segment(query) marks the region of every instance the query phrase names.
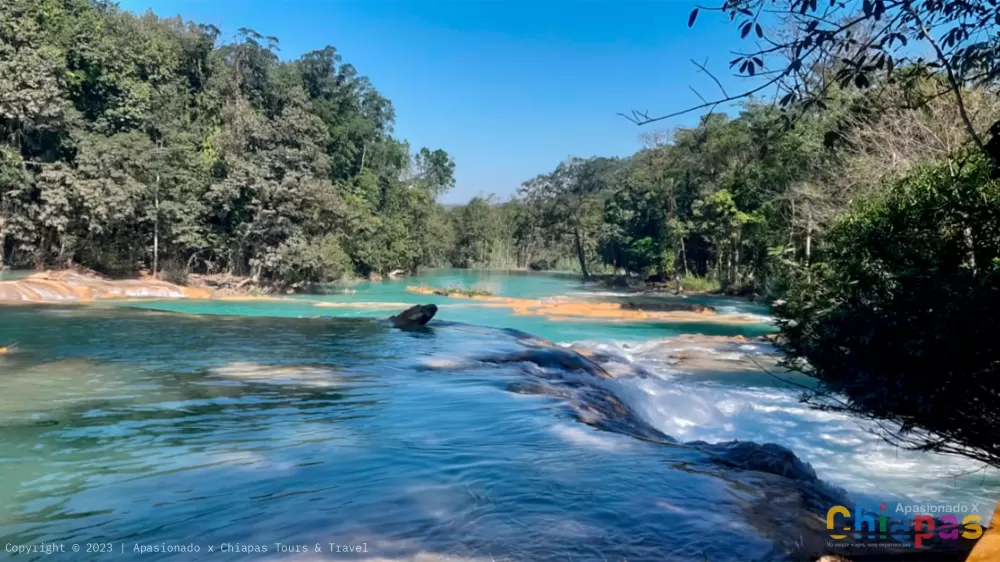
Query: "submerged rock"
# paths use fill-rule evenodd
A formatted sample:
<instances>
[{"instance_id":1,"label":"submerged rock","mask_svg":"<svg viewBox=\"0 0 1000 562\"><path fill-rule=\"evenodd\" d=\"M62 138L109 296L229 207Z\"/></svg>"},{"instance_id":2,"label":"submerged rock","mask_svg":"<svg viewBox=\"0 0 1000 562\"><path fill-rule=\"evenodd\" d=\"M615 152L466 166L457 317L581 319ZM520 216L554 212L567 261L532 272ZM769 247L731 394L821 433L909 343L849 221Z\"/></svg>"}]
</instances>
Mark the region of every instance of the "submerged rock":
<instances>
[{"instance_id":1,"label":"submerged rock","mask_svg":"<svg viewBox=\"0 0 1000 562\"><path fill-rule=\"evenodd\" d=\"M710 454L715 461L736 468L770 473L794 480L805 482L815 482L819 479L811 465L802 461L790 450L780 445L772 443L759 444L754 442L734 441L715 444L709 444L698 440L687 444Z\"/></svg>"},{"instance_id":2,"label":"submerged rock","mask_svg":"<svg viewBox=\"0 0 1000 562\"><path fill-rule=\"evenodd\" d=\"M299 386L324 388L337 386L340 382L332 371L322 366L306 365L270 365L247 362L233 362L220 366L209 369L210 376L250 383Z\"/></svg>"},{"instance_id":3,"label":"submerged rock","mask_svg":"<svg viewBox=\"0 0 1000 562\"><path fill-rule=\"evenodd\" d=\"M599 378L611 378L611 375L595 362L572 350L555 346L533 348L515 352L481 357L481 361L497 364L526 362L535 364L540 367L568 371L581 371Z\"/></svg>"}]
</instances>

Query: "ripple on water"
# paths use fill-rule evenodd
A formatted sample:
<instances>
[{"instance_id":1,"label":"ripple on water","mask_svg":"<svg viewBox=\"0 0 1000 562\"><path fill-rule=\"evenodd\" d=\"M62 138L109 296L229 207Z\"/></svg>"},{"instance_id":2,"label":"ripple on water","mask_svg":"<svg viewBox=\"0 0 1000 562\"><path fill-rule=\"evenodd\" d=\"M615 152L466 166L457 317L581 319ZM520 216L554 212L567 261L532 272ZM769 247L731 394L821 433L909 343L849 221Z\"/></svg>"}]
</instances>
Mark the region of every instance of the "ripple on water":
<instances>
[{"instance_id":1,"label":"ripple on water","mask_svg":"<svg viewBox=\"0 0 1000 562\"><path fill-rule=\"evenodd\" d=\"M653 327L571 325L456 307L460 319L498 324L565 341L578 338L604 341L590 356L619 378L603 380L528 363L487 364L475 358L524 346L524 334L442 323L422 333L403 333L369 321L281 318L342 310L299 303L280 310L272 303L228 303L213 312L273 313L269 318L160 314L128 309L5 309L0 341L21 341L21 353L0 362L0 483L0 542L117 540L121 541L270 545L272 560L312 559L273 552L273 544L367 544L369 560L701 560L746 562L784 553L796 540L787 532L807 510L799 486L777 475L726 468L691 448L653 443L579 423L579 408L589 406L595 425L625 405L644 423L678 439L716 442L736 438L779 442L813 464L820 476L854 490L911 488L932 499L956 493L947 478L933 484L913 476L936 469L936 457L902 456L903 465L848 420L803 409L788 394L745 375L738 384L722 376L685 375L676 363L656 353L663 340L650 341ZM375 295L376 286L358 286L358 299L407 302L404 282ZM745 342L718 355L756 352ZM545 285L530 296L559 294L556 285ZM500 291L527 283L520 278Z\"/></svg>"}]
</instances>

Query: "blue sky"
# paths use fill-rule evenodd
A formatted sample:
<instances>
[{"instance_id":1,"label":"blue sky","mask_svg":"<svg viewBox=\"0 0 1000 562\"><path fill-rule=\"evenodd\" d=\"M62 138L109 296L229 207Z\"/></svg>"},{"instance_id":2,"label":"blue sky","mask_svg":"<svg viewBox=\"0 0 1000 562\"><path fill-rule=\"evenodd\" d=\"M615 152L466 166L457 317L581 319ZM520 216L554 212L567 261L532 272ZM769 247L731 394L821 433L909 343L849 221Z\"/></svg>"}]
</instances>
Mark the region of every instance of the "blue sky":
<instances>
[{"instance_id":1,"label":"blue sky","mask_svg":"<svg viewBox=\"0 0 1000 562\"><path fill-rule=\"evenodd\" d=\"M457 187L442 198L445 203L464 202L475 195L494 193L506 199L523 181L550 170L568 156L625 156L637 150L641 132L694 123L697 113L639 129L615 113L636 109L665 114L699 103L690 86L708 96L719 93L708 77L698 73L689 59L706 60L727 85L739 88L727 71L730 50L739 47L738 33L723 20L703 13L692 30L686 25L694 0L601 1L597 0L510 1L490 0L122 0L121 7L135 12L150 9L161 16L178 16L220 27L227 40L242 26L279 38L282 58L294 59L303 53L331 44L395 104L397 115L396 136L408 140L414 149L424 146L446 150L455 158Z\"/></svg>"}]
</instances>

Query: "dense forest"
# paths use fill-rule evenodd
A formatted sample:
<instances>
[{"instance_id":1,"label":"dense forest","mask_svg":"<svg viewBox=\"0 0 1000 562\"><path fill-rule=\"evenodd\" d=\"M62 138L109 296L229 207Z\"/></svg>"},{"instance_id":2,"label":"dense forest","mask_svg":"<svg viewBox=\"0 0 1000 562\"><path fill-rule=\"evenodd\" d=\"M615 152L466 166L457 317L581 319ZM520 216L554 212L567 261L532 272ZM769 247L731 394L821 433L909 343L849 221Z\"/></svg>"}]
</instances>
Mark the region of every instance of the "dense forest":
<instances>
[{"instance_id":1,"label":"dense forest","mask_svg":"<svg viewBox=\"0 0 1000 562\"><path fill-rule=\"evenodd\" d=\"M826 93L823 105L795 111L751 97L728 113L714 106L693 127L644 133L642 150L628 158L571 158L524 184L508 202L487 195L446 211L436 200L454 184L455 163L444 150L413 149L393 136L393 105L330 46L283 62L277 40L243 28L228 40L214 27L120 10L113 4L91 0L16 0L0 5L0 237L4 263L17 267L57 267L74 263L116 276L145 271L182 282L188 273L228 273L279 286L434 266L576 270L585 276L615 274L779 296L786 291L790 268L812 263L823 250L824 232L852 203L905 176L914 167L952 155L968 144L969 136L954 102L937 94L943 78L913 66L897 68L876 88L839 87ZM1000 110L995 92L981 86L966 93L965 108L975 128L985 131ZM813 61L813 74L835 73L843 63L831 57Z\"/></svg>"},{"instance_id":2,"label":"dense forest","mask_svg":"<svg viewBox=\"0 0 1000 562\"><path fill-rule=\"evenodd\" d=\"M0 242L5 263L18 267L81 265L114 275L134 275L143 270L181 280L189 272L248 275L262 283L291 284L352 274L370 275L444 261L446 249L436 228L448 221L435 199L454 184L454 162L444 150L415 150L393 136L393 105L331 47L307 53L292 62L279 59L278 40L243 28L226 41L218 28L145 14L138 16L97 0L11 0L0 3Z\"/></svg>"},{"instance_id":3,"label":"dense forest","mask_svg":"<svg viewBox=\"0 0 1000 562\"><path fill-rule=\"evenodd\" d=\"M462 266L574 269L588 276L597 273L633 274L639 279L702 276L730 290L751 290L779 297L785 292L791 268L822 260L826 230L857 201L876 194L917 168L957 153L970 141L953 102L941 96L909 109L905 104L936 92L937 79L927 77L917 80L901 80L877 91L839 91L822 111L801 112L790 127L787 112L764 103L748 100L734 118L721 113L706 114L696 127L646 134L644 148L629 158L574 158L558 164L553 171L525 182L513 200L494 205L489 198L479 198L452 212L457 238L452 260ZM965 102L977 128L985 131L1000 113L1000 101L994 93L978 88L965 93Z\"/></svg>"}]
</instances>

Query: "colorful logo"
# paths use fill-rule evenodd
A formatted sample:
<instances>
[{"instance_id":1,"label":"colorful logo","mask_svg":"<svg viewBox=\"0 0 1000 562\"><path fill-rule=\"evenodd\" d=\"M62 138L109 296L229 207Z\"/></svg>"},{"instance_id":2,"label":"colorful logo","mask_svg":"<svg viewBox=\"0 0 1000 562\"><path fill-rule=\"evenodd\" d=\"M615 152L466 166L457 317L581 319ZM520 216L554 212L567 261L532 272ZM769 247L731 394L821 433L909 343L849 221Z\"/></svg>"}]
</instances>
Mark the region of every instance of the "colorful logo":
<instances>
[{"instance_id":1,"label":"colorful logo","mask_svg":"<svg viewBox=\"0 0 1000 562\"><path fill-rule=\"evenodd\" d=\"M937 538L945 540L970 539L977 539L983 535L982 518L976 514L966 514L969 510L961 506L957 506L936 518L932 515L924 513L913 516L912 520L906 518L905 514L917 511L941 512L945 510L927 510L913 509L909 506L897 505L896 511L904 514L903 518L892 518L886 515L886 503L880 504L881 514L876 515L859 507L855 507L853 514L847 507L839 505L829 508L826 517L826 527L828 531L842 531L847 533L831 532L830 537L835 540L853 539L857 541L885 541L890 540L900 543L912 543L917 548L922 548L927 541Z\"/></svg>"}]
</instances>

